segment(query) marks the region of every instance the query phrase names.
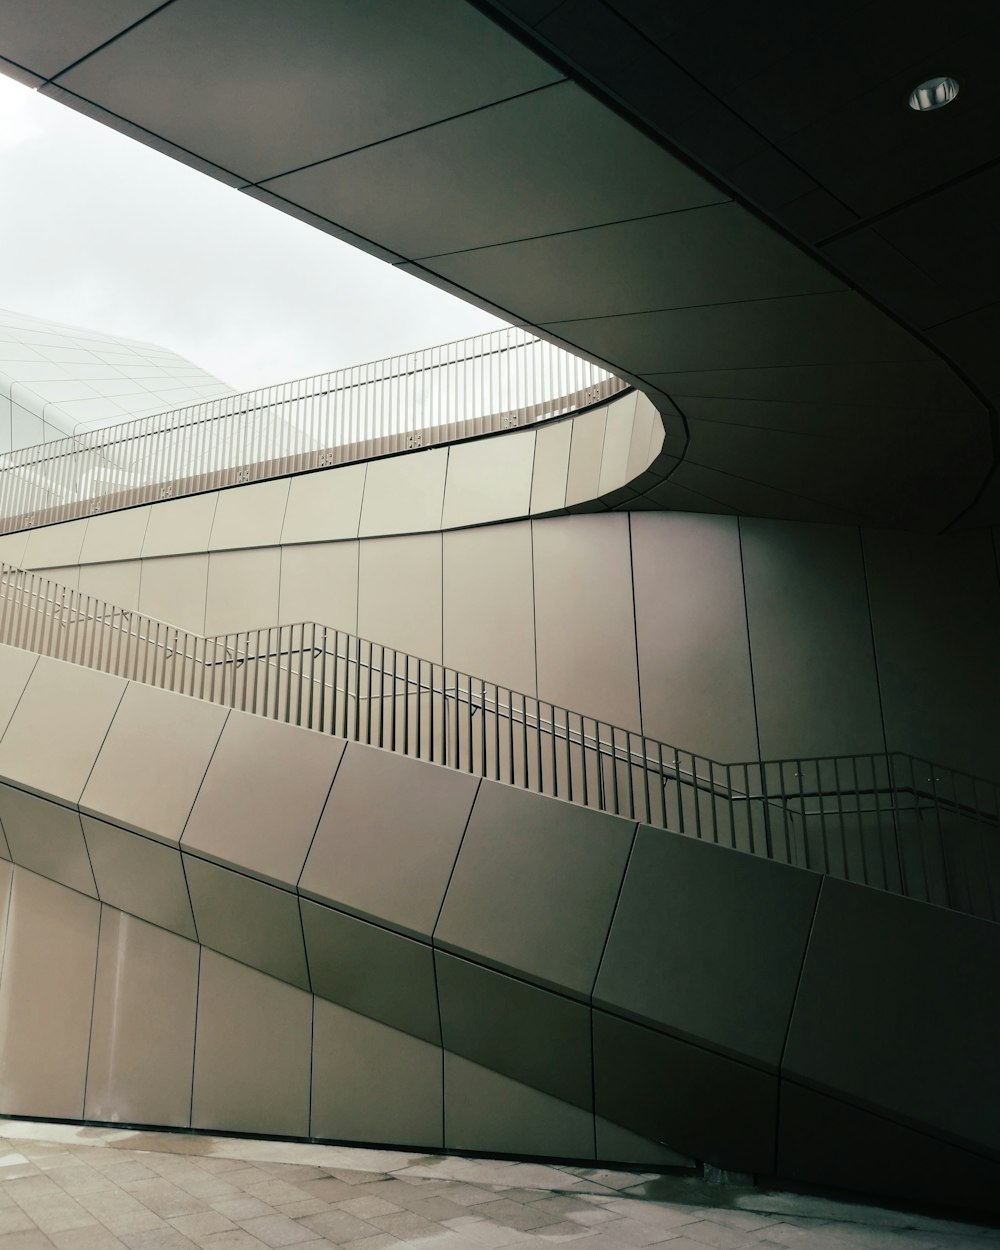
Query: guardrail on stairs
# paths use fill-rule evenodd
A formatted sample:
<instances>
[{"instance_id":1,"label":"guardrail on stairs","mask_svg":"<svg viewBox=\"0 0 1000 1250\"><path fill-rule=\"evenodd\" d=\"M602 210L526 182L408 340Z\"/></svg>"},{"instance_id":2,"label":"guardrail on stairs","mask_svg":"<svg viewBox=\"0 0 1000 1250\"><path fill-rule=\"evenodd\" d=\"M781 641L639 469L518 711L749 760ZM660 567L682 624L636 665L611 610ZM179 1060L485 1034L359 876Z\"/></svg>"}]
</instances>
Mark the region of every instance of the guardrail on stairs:
<instances>
[{"instance_id":1,"label":"guardrail on stairs","mask_svg":"<svg viewBox=\"0 0 1000 1250\"><path fill-rule=\"evenodd\" d=\"M899 752L727 764L344 631L310 622L204 637L0 563L0 642L233 708L389 750L730 847L1000 921L1000 806L997 784Z\"/></svg>"}]
</instances>

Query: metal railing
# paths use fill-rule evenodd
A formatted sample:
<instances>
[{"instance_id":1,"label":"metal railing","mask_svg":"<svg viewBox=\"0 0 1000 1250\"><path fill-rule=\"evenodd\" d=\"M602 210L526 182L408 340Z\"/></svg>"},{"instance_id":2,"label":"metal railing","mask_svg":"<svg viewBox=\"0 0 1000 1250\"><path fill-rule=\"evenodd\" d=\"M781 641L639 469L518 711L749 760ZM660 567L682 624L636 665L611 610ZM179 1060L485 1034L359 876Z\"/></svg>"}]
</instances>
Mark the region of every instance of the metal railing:
<instances>
[{"instance_id":1,"label":"metal railing","mask_svg":"<svg viewBox=\"0 0 1000 1250\"><path fill-rule=\"evenodd\" d=\"M601 368L515 327L465 340L202 403L0 455L0 534L146 503L292 474L485 434L560 416L624 391L630 385Z\"/></svg>"},{"instance_id":2,"label":"metal railing","mask_svg":"<svg viewBox=\"0 0 1000 1250\"><path fill-rule=\"evenodd\" d=\"M204 637L57 584L35 574L0 565L0 642L222 705L378 747L723 845L992 919L1000 919L1000 807L997 784L902 754L871 754L830 758L724 764L438 663L313 622Z\"/></svg>"}]
</instances>

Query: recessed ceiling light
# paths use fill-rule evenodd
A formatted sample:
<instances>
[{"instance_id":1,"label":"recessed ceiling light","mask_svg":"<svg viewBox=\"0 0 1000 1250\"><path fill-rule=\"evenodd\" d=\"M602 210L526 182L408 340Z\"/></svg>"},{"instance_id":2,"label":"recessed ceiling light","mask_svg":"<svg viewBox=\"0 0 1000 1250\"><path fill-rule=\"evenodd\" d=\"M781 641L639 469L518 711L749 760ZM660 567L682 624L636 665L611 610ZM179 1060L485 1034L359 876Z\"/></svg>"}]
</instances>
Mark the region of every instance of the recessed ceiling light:
<instances>
[{"instance_id":1,"label":"recessed ceiling light","mask_svg":"<svg viewBox=\"0 0 1000 1250\"><path fill-rule=\"evenodd\" d=\"M910 94L908 101L910 109L921 112L935 110L948 104L955 99L959 91L959 83L955 78L948 76L939 76L927 80L917 85Z\"/></svg>"}]
</instances>

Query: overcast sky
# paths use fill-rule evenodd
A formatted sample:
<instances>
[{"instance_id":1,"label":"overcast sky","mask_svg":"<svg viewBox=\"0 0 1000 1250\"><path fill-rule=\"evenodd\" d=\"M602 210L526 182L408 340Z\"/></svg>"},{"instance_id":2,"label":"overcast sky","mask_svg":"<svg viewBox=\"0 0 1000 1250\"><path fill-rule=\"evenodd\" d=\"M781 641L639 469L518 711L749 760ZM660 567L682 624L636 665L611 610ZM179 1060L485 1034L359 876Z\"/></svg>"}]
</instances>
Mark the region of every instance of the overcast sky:
<instances>
[{"instance_id":1,"label":"overcast sky","mask_svg":"<svg viewBox=\"0 0 1000 1250\"><path fill-rule=\"evenodd\" d=\"M36 93L0 75L0 307L167 346L241 390L472 335L503 324L483 312Z\"/></svg>"}]
</instances>

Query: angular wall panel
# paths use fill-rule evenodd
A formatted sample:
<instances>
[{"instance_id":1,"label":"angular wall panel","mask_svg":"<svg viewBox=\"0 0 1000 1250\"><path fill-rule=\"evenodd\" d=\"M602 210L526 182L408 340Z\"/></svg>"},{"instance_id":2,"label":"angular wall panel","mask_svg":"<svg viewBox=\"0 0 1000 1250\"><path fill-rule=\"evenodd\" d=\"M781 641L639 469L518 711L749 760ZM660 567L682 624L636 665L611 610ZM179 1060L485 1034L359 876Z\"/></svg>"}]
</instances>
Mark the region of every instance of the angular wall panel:
<instances>
[{"instance_id":1,"label":"angular wall panel","mask_svg":"<svg viewBox=\"0 0 1000 1250\"><path fill-rule=\"evenodd\" d=\"M281 478L220 491L209 542L209 550L216 551L239 548L264 547L279 544L289 489L289 478Z\"/></svg>"},{"instance_id":2,"label":"angular wall panel","mask_svg":"<svg viewBox=\"0 0 1000 1250\"><path fill-rule=\"evenodd\" d=\"M476 525L523 516L529 513L535 446L535 430L529 430L519 434L490 437L450 446L441 528Z\"/></svg>"},{"instance_id":3,"label":"angular wall panel","mask_svg":"<svg viewBox=\"0 0 1000 1250\"><path fill-rule=\"evenodd\" d=\"M230 714L188 820L182 840L184 849L280 885L293 886L297 882L344 748L342 740L235 711Z\"/></svg>"},{"instance_id":4,"label":"angular wall panel","mask_svg":"<svg viewBox=\"0 0 1000 1250\"><path fill-rule=\"evenodd\" d=\"M227 719L229 710L194 698L131 682L127 687L80 799L81 810L172 844L178 842Z\"/></svg>"},{"instance_id":5,"label":"angular wall panel","mask_svg":"<svg viewBox=\"0 0 1000 1250\"><path fill-rule=\"evenodd\" d=\"M113 512L98 514L89 518L86 533L79 556L80 563L133 560L140 556L152 508L147 505Z\"/></svg>"},{"instance_id":6,"label":"angular wall panel","mask_svg":"<svg viewBox=\"0 0 1000 1250\"><path fill-rule=\"evenodd\" d=\"M25 568L45 568L78 563L88 523L86 518L43 527L31 529L28 534L28 539L23 559Z\"/></svg>"},{"instance_id":7,"label":"angular wall panel","mask_svg":"<svg viewBox=\"0 0 1000 1250\"><path fill-rule=\"evenodd\" d=\"M438 533L381 539L361 543L358 600L358 633L362 637L407 651L425 660L441 661L442 611L442 539Z\"/></svg>"},{"instance_id":8,"label":"angular wall panel","mask_svg":"<svg viewBox=\"0 0 1000 1250\"><path fill-rule=\"evenodd\" d=\"M763 759L882 752L885 748L878 695L878 686L859 534L853 529L742 518L740 524L760 752Z\"/></svg>"},{"instance_id":9,"label":"angular wall panel","mask_svg":"<svg viewBox=\"0 0 1000 1250\"><path fill-rule=\"evenodd\" d=\"M650 735L672 745L725 762L753 760L757 755L753 694L737 522L727 518L674 514L636 513L631 519L636 625L644 729Z\"/></svg>"},{"instance_id":10,"label":"angular wall panel","mask_svg":"<svg viewBox=\"0 0 1000 1250\"><path fill-rule=\"evenodd\" d=\"M199 635L205 633L209 556L202 554L192 554L143 559L140 584L139 610L148 615Z\"/></svg>"},{"instance_id":11,"label":"angular wall panel","mask_svg":"<svg viewBox=\"0 0 1000 1250\"><path fill-rule=\"evenodd\" d=\"M782 1071L793 1080L1000 1159L1000 1073L994 1059L994 1041L1000 1031L1000 1000L995 991L997 969L1000 965L1000 925L829 878L824 881L797 997Z\"/></svg>"},{"instance_id":12,"label":"angular wall panel","mask_svg":"<svg viewBox=\"0 0 1000 1250\"><path fill-rule=\"evenodd\" d=\"M238 551L213 552L209 559L208 586L206 606L205 634L213 635L255 628L277 621L280 565L280 549L275 547Z\"/></svg>"},{"instance_id":13,"label":"angular wall panel","mask_svg":"<svg viewBox=\"0 0 1000 1250\"><path fill-rule=\"evenodd\" d=\"M314 994L435 1045L441 1044L437 993L432 952L430 946L304 898L299 902L312 987Z\"/></svg>"},{"instance_id":14,"label":"angular wall panel","mask_svg":"<svg viewBox=\"0 0 1000 1250\"><path fill-rule=\"evenodd\" d=\"M628 517L623 515L553 518L533 522L538 688L539 697L626 728L640 727L639 695L630 568Z\"/></svg>"},{"instance_id":15,"label":"angular wall panel","mask_svg":"<svg viewBox=\"0 0 1000 1250\"><path fill-rule=\"evenodd\" d=\"M296 895L190 855L184 854L183 860L199 941L205 946L302 989L309 989L303 935Z\"/></svg>"},{"instance_id":16,"label":"angular wall panel","mask_svg":"<svg viewBox=\"0 0 1000 1250\"><path fill-rule=\"evenodd\" d=\"M4 734L18 704L38 659L36 654L18 648L0 645L0 742Z\"/></svg>"},{"instance_id":17,"label":"angular wall panel","mask_svg":"<svg viewBox=\"0 0 1000 1250\"><path fill-rule=\"evenodd\" d=\"M357 538L367 467L367 463L346 465L325 471L297 475L291 479L280 542L284 545Z\"/></svg>"},{"instance_id":18,"label":"angular wall panel","mask_svg":"<svg viewBox=\"0 0 1000 1250\"><path fill-rule=\"evenodd\" d=\"M365 485L359 532L361 537L430 531L440 529L449 448L433 448L418 453L376 460L369 463Z\"/></svg>"},{"instance_id":19,"label":"angular wall panel","mask_svg":"<svg viewBox=\"0 0 1000 1250\"><path fill-rule=\"evenodd\" d=\"M781 1057L821 881L819 875L640 825L594 990L594 1004L640 1020L664 1031L776 1071Z\"/></svg>"},{"instance_id":20,"label":"angular wall panel","mask_svg":"<svg viewBox=\"0 0 1000 1250\"><path fill-rule=\"evenodd\" d=\"M445 1052L445 1144L446 1149L521 1155L550 1155L563 1158L590 1159L594 1157L594 1119L593 1114L455 1055Z\"/></svg>"},{"instance_id":21,"label":"angular wall panel","mask_svg":"<svg viewBox=\"0 0 1000 1250\"><path fill-rule=\"evenodd\" d=\"M465 673L495 681L521 693L534 694L536 689L532 532L528 521L446 533L443 540L444 591L443 595L444 663Z\"/></svg>"},{"instance_id":22,"label":"angular wall panel","mask_svg":"<svg viewBox=\"0 0 1000 1250\"><path fill-rule=\"evenodd\" d=\"M608 408L604 407L577 416L572 423L572 436L567 477L566 507L588 502L600 495L600 481Z\"/></svg>"},{"instance_id":23,"label":"angular wall panel","mask_svg":"<svg viewBox=\"0 0 1000 1250\"><path fill-rule=\"evenodd\" d=\"M446 1050L588 1111L593 1109L590 1009L585 1005L440 951L435 954L443 1043Z\"/></svg>"},{"instance_id":24,"label":"angular wall panel","mask_svg":"<svg viewBox=\"0 0 1000 1250\"><path fill-rule=\"evenodd\" d=\"M85 1117L91 1120L187 1127L190 1113L199 956L198 945L106 907L102 912L88 1072Z\"/></svg>"},{"instance_id":25,"label":"angular wall panel","mask_svg":"<svg viewBox=\"0 0 1000 1250\"><path fill-rule=\"evenodd\" d=\"M119 608L128 610L139 609L141 564L138 559L111 563L81 564L77 586L81 593Z\"/></svg>"},{"instance_id":26,"label":"angular wall panel","mask_svg":"<svg viewBox=\"0 0 1000 1250\"><path fill-rule=\"evenodd\" d=\"M530 511L534 514L560 510L565 507L569 465L570 448L573 429L573 420L564 420L541 425L536 432L536 443Z\"/></svg>"},{"instance_id":27,"label":"angular wall panel","mask_svg":"<svg viewBox=\"0 0 1000 1250\"><path fill-rule=\"evenodd\" d=\"M952 1204L966 1210L997 1210L1000 1191L1000 1164L856 1107L784 1080L781 1089L778 1158L779 1174L802 1182L886 1195L923 1207L931 1194L935 1201Z\"/></svg>"},{"instance_id":28,"label":"angular wall panel","mask_svg":"<svg viewBox=\"0 0 1000 1250\"><path fill-rule=\"evenodd\" d=\"M175 555L207 551L220 492L207 492L178 499L159 502L152 505L141 551L143 558Z\"/></svg>"},{"instance_id":29,"label":"angular wall panel","mask_svg":"<svg viewBox=\"0 0 1000 1250\"><path fill-rule=\"evenodd\" d=\"M127 684L124 679L40 656L0 744L0 776L16 779L18 785L64 802L77 803Z\"/></svg>"},{"instance_id":30,"label":"angular wall panel","mask_svg":"<svg viewBox=\"0 0 1000 1250\"><path fill-rule=\"evenodd\" d=\"M104 903L189 939L197 938L190 900L179 853L175 848L84 815L82 823L99 896Z\"/></svg>"},{"instance_id":31,"label":"angular wall panel","mask_svg":"<svg viewBox=\"0 0 1000 1250\"><path fill-rule=\"evenodd\" d=\"M16 868L9 908L0 989L0 1110L7 1115L82 1119L98 937L100 906L95 900Z\"/></svg>"},{"instance_id":32,"label":"angular wall panel","mask_svg":"<svg viewBox=\"0 0 1000 1250\"><path fill-rule=\"evenodd\" d=\"M442 1147L442 1054L437 1046L331 1003L316 999L312 1073L312 1113L310 1133L313 1137L411 1146Z\"/></svg>"},{"instance_id":33,"label":"angular wall panel","mask_svg":"<svg viewBox=\"0 0 1000 1250\"><path fill-rule=\"evenodd\" d=\"M596 1010L594 1020L595 1093L597 1114L669 1148L734 1171L770 1174L774 1169L778 1077Z\"/></svg>"},{"instance_id":34,"label":"angular wall panel","mask_svg":"<svg viewBox=\"0 0 1000 1250\"><path fill-rule=\"evenodd\" d=\"M0 785L0 818L12 861L25 869L95 898L97 893L78 811L7 785Z\"/></svg>"},{"instance_id":35,"label":"angular wall panel","mask_svg":"<svg viewBox=\"0 0 1000 1250\"><path fill-rule=\"evenodd\" d=\"M479 785L478 778L354 743L348 745L322 816L299 883L302 893L418 937L431 937Z\"/></svg>"},{"instance_id":36,"label":"angular wall panel","mask_svg":"<svg viewBox=\"0 0 1000 1250\"><path fill-rule=\"evenodd\" d=\"M585 999L591 992L635 832L635 823L493 782L482 781L435 933L435 944Z\"/></svg>"},{"instance_id":37,"label":"angular wall panel","mask_svg":"<svg viewBox=\"0 0 1000 1250\"><path fill-rule=\"evenodd\" d=\"M312 1002L310 995L206 949L201 956L195 1060L192 1126L201 1129L297 1136L308 1136Z\"/></svg>"},{"instance_id":38,"label":"angular wall panel","mask_svg":"<svg viewBox=\"0 0 1000 1250\"><path fill-rule=\"evenodd\" d=\"M357 632L359 546L356 541L315 543L282 547L278 624L315 622L351 633Z\"/></svg>"}]
</instances>

